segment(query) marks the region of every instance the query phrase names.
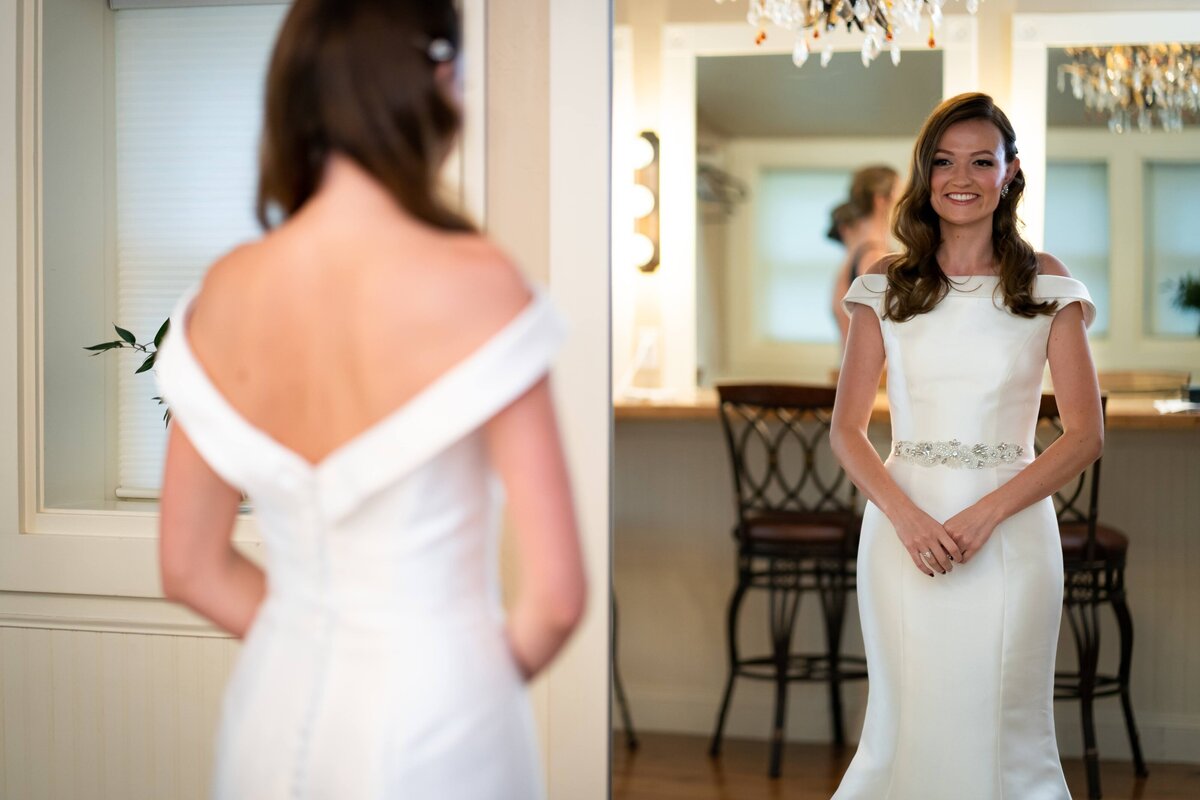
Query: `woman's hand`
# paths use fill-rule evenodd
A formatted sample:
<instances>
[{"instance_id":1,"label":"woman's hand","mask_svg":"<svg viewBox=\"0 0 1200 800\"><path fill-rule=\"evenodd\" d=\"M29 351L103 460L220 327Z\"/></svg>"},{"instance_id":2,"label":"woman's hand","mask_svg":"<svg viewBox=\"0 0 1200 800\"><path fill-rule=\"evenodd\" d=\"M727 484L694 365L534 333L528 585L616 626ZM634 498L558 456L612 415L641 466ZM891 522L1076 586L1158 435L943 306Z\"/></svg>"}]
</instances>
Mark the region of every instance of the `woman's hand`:
<instances>
[{"instance_id":1,"label":"woman's hand","mask_svg":"<svg viewBox=\"0 0 1200 800\"><path fill-rule=\"evenodd\" d=\"M957 545L962 554L961 563L965 563L977 553L990 537L999 521L993 512L990 505L982 501L976 503L953 516L944 523L943 528Z\"/></svg>"},{"instance_id":2,"label":"woman's hand","mask_svg":"<svg viewBox=\"0 0 1200 800\"><path fill-rule=\"evenodd\" d=\"M913 506L897 519L891 520L896 533L918 569L931 577L938 573L945 574L952 570L954 562L959 562L963 560L960 547L944 526L919 508Z\"/></svg>"}]
</instances>

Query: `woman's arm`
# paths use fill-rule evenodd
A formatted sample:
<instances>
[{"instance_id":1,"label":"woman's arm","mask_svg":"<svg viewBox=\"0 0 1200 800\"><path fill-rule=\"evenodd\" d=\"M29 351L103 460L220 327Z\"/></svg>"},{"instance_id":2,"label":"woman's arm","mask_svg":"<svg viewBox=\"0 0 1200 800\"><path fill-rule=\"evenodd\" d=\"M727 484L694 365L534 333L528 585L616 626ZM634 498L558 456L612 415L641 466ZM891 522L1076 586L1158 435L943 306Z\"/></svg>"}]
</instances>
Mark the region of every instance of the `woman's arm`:
<instances>
[{"instance_id":1,"label":"woman's arm","mask_svg":"<svg viewBox=\"0 0 1200 800\"><path fill-rule=\"evenodd\" d=\"M231 536L241 497L240 492L220 478L201 457L176 420L170 427L160 514L160 572L163 590L167 598L182 603L219 626L240 638L248 631L265 594L265 578L262 570L232 547Z\"/></svg>"},{"instance_id":2,"label":"woman's arm","mask_svg":"<svg viewBox=\"0 0 1200 800\"><path fill-rule=\"evenodd\" d=\"M976 553L1000 522L1058 490L1099 457L1103 447L1103 424L1099 389L1087 339L1082 307L1077 301L1059 310L1052 323L1047 348L1047 353L1060 417L1064 430L1063 434L1037 458L1007 482L946 522L945 527L963 551L965 561Z\"/></svg>"},{"instance_id":3,"label":"woman's arm","mask_svg":"<svg viewBox=\"0 0 1200 800\"><path fill-rule=\"evenodd\" d=\"M858 303L851 314L850 330L838 384L830 434L833 452L854 483L888 517L917 568L928 575L947 572L960 557L957 545L937 522L913 503L890 476L868 438L868 426L885 359L885 354L879 320L872 309ZM933 558L923 559L920 554L926 551L932 552Z\"/></svg>"},{"instance_id":4,"label":"woman's arm","mask_svg":"<svg viewBox=\"0 0 1200 800\"><path fill-rule=\"evenodd\" d=\"M505 486L511 518L515 528L520 585L508 618L508 636L513 655L526 679L531 678L553 660L583 616L586 600L586 581L567 471L560 442L548 379L543 379L532 389L488 422L485 431L490 458Z\"/></svg>"}]
</instances>

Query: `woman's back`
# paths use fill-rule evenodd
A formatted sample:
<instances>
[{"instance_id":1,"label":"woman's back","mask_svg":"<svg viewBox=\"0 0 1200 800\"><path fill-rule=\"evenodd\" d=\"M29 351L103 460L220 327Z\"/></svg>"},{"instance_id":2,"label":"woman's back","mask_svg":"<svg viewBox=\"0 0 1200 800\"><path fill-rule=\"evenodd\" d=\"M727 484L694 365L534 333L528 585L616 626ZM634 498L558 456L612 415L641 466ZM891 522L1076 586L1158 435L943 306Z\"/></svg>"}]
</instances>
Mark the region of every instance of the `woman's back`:
<instances>
[{"instance_id":1,"label":"woman's back","mask_svg":"<svg viewBox=\"0 0 1200 800\"><path fill-rule=\"evenodd\" d=\"M530 291L519 274L482 236L434 230L407 217L367 175L347 160L338 160L324 186L300 214L261 241L236 250L211 269L191 316L187 336L196 356L221 394L252 424L313 463L399 407L494 335L530 301Z\"/></svg>"},{"instance_id":2,"label":"woman's back","mask_svg":"<svg viewBox=\"0 0 1200 800\"><path fill-rule=\"evenodd\" d=\"M335 179L293 223L217 265L199 296L182 299L160 359L159 381L177 421L216 473L251 497L267 552L267 590L225 699L215 785L218 797L289 797L302 786L330 796L390 797L422 787L436 797L536 797L540 791L533 736L521 672L507 641L494 560L499 494L483 427L543 378L562 331L550 306L476 237L436 234L356 199L354 174L347 189ZM454 773L464 757L473 765L470 780ZM273 742L269 755L251 743Z\"/></svg>"},{"instance_id":3,"label":"woman's back","mask_svg":"<svg viewBox=\"0 0 1200 800\"><path fill-rule=\"evenodd\" d=\"M583 614L584 572L547 375L563 331L549 302L438 196L434 178L452 149L460 117L454 81L459 25L452 0L295 0L280 33L269 68L260 162L257 214L268 234L214 264L200 289L181 298L155 366L172 417L162 495L160 563L164 592L247 642L226 693L217 748L216 796L262 800L299 797L503 799L540 796L539 770L524 681L549 664ZM507 620L500 608L495 557L501 483L507 496L521 578ZM266 570L232 546L230 539L243 494L249 497L266 548Z\"/></svg>"}]
</instances>

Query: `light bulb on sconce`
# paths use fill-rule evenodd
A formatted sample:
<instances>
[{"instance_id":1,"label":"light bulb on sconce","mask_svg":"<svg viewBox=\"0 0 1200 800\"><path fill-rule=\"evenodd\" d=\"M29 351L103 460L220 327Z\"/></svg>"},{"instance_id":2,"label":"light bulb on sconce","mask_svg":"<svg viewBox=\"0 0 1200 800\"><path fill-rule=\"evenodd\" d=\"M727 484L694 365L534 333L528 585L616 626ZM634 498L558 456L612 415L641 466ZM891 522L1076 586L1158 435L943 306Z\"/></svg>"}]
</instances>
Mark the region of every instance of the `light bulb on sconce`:
<instances>
[{"instance_id":1,"label":"light bulb on sconce","mask_svg":"<svg viewBox=\"0 0 1200 800\"><path fill-rule=\"evenodd\" d=\"M639 269L645 271L650 271L649 264L657 258L657 248L654 242L646 235L639 233L633 233L630 238L628 246L628 252L631 263Z\"/></svg>"},{"instance_id":2,"label":"light bulb on sconce","mask_svg":"<svg viewBox=\"0 0 1200 800\"><path fill-rule=\"evenodd\" d=\"M635 184L630 187L628 199L631 211L635 219L640 219L647 216L655 210L657 201L653 191L648 187L642 184Z\"/></svg>"},{"instance_id":3,"label":"light bulb on sconce","mask_svg":"<svg viewBox=\"0 0 1200 800\"><path fill-rule=\"evenodd\" d=\"M629 205L634 217L634 233L629 246L630 259L637 268L644 272L653 272L660 264L659 243L659 140L656 134L650 131L642 131L630 149L634 166L634 183L629 193Z\"/></svg>"},{"instance_id":4,"label":"light bulb on sconce","mask_svg":"<svg viewBox=\"0 0 1200 800\"><path fill-rule=\"evenodd\" d=\"M645 137L648 132L644 132L632 141L629 153L632 169L636 171L647 167L657 159L657 140L653 143Z\"/></svg>"}]
</instances>

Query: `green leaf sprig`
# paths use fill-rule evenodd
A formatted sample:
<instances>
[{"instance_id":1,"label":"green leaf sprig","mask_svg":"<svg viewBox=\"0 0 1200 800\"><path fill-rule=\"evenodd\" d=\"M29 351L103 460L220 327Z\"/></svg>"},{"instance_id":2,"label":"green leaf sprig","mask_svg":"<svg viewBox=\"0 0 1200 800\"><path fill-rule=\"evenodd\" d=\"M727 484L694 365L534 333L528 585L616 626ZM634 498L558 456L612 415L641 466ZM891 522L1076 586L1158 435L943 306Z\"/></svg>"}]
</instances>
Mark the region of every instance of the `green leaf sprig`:
<instances>
[{"instance_id":1,"label":"green leaf sprig","mask_svg":"<svg viewBox=\"0 0 1200 800\"><path fill-rule=\"evenodd\" d=\"M1200 311L1200 276L1185 274L1172 283L1174 292L1173 303L1178 309ZM1200 329L1198 329L1198 335L1200 335Z\"/></svg>"},{"instance_id":2,"label":"green leaf sprig","mask_svg":"<svg viewBox=\"0 0 1200 800\"><path fill-rule=\"evenodd\" d=\"M131 349L147 355L135 371L135 375L148 371L153 368L161 345L169 329L170 319L163 322L151 342L144 344L138 343L136 336L130 331L117 325L113 325L119 339L89 346L82 348L94 356L115 349ZM163 419L165 424L170 421L170 412L169 408L164 411ZM163 399L159 396L153 397L160 405L164 404Z\"/></svg>"}]
</instances>

